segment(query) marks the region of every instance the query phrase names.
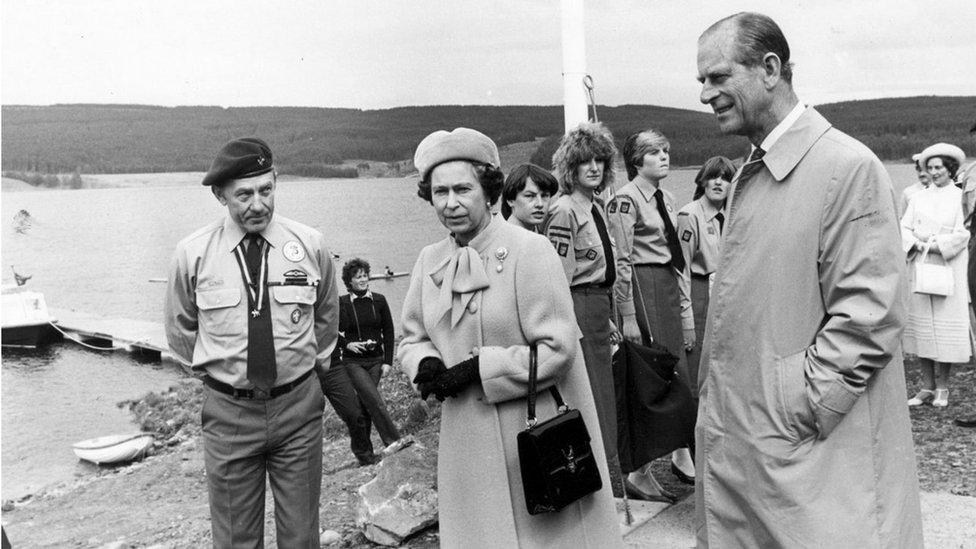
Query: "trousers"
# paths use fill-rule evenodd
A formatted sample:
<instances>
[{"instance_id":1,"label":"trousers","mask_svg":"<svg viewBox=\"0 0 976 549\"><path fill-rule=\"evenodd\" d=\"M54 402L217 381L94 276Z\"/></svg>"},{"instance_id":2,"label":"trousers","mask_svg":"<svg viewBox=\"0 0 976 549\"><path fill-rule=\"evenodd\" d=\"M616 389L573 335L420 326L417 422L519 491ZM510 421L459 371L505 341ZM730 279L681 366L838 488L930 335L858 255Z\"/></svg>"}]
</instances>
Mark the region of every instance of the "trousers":
<instances>
[{"instance_id":1,"label":"trousers","mask_svg":"<svg viewBox=\"0 0 976 549\"><path fill-rule=\"evenodd\" d=\"M324 398L314 379L310 377L288 393L269 400L236 399L207 387L201 416L203 431L205 467L207 475L214 547L263 548L264 544L265 486L270 481L275 507L276 542L279 547L300 548L319 548L319 503L322 473L322 416Z\"/></svg>"}]
</instances>

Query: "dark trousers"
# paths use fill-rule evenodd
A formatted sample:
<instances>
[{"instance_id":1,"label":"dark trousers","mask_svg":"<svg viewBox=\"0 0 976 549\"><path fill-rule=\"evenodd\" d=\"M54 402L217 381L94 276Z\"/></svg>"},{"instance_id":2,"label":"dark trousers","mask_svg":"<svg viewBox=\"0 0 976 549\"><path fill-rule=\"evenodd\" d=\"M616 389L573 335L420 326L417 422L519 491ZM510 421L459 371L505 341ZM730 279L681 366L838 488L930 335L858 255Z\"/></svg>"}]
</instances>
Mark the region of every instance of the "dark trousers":
<instances>
[{"instance_id":1,"label":"dark trousers","mask_svg":"<svg viewBox=\"0 0 976 549\"><path fill-rule=\"evenodd\" d=\"M275 506L276 539L278 547L319 548L319 502L322 473L322 414L324 402L321 392L311 377L287 393L271 400L236 399L207 387L201 416L203 430L205 465L208 482L214 547L264 547L265 481L270 480Z\"/></svg>"},{"instance_id":2,"label":"dark trousers","mask_svg":"<svg viewBox=\"0 0 976 549\"><path fill-rule=\"evenodd\" d=\"M351 450L361 464L372 463L374 459L374 449L370 437L372 423L376 422L378 431L385 445L391 443L401 438L386 409L385 403L378 391L382 363L378 360L373 367L362 367L348 360L344 362L333 362L331 367L323 372L317 370L321 389L342 421L346 424L349 433Z\"/></svg>"}]
</instances>

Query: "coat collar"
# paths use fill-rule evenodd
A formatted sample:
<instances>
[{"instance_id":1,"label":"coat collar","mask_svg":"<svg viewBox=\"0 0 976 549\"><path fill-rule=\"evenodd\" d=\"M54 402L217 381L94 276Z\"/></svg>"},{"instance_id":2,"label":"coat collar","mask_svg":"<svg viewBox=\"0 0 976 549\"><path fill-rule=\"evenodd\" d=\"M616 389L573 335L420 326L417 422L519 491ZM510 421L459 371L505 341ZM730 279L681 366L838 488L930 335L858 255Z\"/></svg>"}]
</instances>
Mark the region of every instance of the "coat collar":
<instances>
[{"instance_id":1,"label":"coat collar","mask_svg":"<svg viewBox=\"0 0 976 549\"><path fill-rule=\"evenodd\" d=\"M822 135L833 126L812 107L808 107L792 126L780 137L766 153L762 160L777 182L781 182L787 177Z\"/></svg>"}]
</instances>

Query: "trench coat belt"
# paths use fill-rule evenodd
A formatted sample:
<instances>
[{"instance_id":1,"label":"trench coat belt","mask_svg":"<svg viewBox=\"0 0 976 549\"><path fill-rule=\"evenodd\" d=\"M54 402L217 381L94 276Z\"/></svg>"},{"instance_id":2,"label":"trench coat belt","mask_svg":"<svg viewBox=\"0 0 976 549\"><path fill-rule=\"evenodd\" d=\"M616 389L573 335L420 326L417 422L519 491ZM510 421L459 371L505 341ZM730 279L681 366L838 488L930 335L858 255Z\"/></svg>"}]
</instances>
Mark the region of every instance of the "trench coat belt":
<instances>
[{"instance_id":1,"label":"trench coat belt","mask_svg":"<svg viewBox=\"0 0 976 549\"><path fill-rule=\"evenodd\" d=\"M214 390L230 396L236 399L270 400L283 395L289 392L306 380L311 375L312 369L308 371L289 383L273 387L270 391L263 391L259 389L245 389L237 388L208 376L203 376L203 382L208 386Z\"/></svg>"}]
</instances>

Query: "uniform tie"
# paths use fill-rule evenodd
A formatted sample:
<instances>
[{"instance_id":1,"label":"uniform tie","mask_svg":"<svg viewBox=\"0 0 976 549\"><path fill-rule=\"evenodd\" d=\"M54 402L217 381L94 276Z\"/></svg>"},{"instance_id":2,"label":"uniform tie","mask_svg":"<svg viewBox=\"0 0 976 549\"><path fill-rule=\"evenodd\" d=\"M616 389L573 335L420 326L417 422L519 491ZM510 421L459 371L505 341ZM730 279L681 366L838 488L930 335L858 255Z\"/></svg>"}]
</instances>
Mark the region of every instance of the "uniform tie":
<instances>
[{"instance_id":1,"label":"uniform tie","mask_svg":"<svg viewBox=\"0 0 976 549\"><path fill-rule=\"evenodd\" d=\"M665 226L665 234L667 242L667 246L671 256L671 263L674 268L680 272L685 270L685 261L676 230L665 204L662 190L659 187L654 194L657 210Z\"/></svg>"},{"instance_id":2,"label":"uniform tie","mask_svg":"<svg viewBox=\"0 0 976 549\"><path fill-rule=\"evenodd\" d=\"M725 218L723 213L721 212L717 212L715 216L714 216L717 221L719 225L719 231L720 235L723 231L724 225L724 220Z\"/></svg>"},{"instance_id":3,"label":"uniform tie","mask_svg":"<svg viewBox=\"0 0 976 549\"><path fill-rule=\"evenodd\" d=\"M249 300L254 301L251 295L259 295L262 303L250 303L248 331L247 377L258 389L269 391L274 385L276 374L275 349L269 302L267 291L259 291L262 285L266 288L266 277L262 277L261 266L265 255L262 237L257 233L247 235L248 244L245 256L246 265L252 282L256 287L249 294ZM257 316L252 312L257 311Z\"/></svg>"},{"instance_id":4,"label":"uniform tie","mask_svg":"<svg viewBox=\"0 0 976 549\"><path fill-rule=\"evenodd\" d=\"M608 286L612 286L615 281L615 264L613 252L605 222L596 203L591 206L591 212L600 238L606 260L605 275L603 285Z\"/></svg>"}]
</instances>

